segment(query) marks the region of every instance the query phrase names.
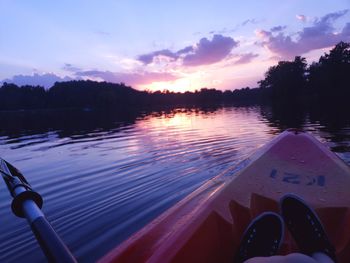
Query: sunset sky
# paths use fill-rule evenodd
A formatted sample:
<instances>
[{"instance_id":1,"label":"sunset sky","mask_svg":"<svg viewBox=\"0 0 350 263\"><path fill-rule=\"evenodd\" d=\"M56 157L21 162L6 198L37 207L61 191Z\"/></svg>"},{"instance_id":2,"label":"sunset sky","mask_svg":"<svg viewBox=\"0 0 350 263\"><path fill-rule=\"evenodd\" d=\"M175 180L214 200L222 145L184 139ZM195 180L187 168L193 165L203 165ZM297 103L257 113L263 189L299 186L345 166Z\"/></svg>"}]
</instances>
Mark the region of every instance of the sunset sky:
<instances>
[{"instance_id":1,"label":"sunset sky","mask_svg":"<svg viewBox=\"0 0 350 263\"><path fill-rule=\"evenodd\" d=\"M49 87L56 81L75 79L88 79L112 82L123 82L137 89L182 91L199 89L203 87L230 90L247 86L255 87L268 68L281 60L288 60L299 54L306 57L309 63L315 60L339 41L350 42L350 0L292 0L278 1L274 0L238 1L231 0L171 1L151 0L147 1L135 0L64 0L56 1L34 0L0 0L0 35L0 80L15 83L19 85L29 84Z\"/></svg>"}]
</instances>

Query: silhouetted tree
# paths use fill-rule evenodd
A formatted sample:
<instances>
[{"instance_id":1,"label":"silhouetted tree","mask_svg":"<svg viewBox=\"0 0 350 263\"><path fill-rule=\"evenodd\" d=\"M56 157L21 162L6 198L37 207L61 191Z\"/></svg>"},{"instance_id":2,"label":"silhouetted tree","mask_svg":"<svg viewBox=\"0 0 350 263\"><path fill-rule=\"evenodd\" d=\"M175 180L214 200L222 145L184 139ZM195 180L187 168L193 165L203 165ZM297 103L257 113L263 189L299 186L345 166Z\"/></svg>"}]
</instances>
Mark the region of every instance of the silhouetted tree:
<instances>
[{"instance_id":1,"label":"silhouetted tree","mask_svg":"<svg viewBox=\"0 0 350 263\"><path fill-rule=\"evenodd\" d=\"M273 101L286 102L300 102L306 87L306 79L307 81L306 70L307 64L305 58L297 56L293 61L281 61L275 66L270 67L268 71L265 74L265 79L258 82L261 88L270 90Z\"/></svg>"},{"instance_id":2,"label":"silhouetted tree","mask_svg":"<svg viewBox=\"0 0 350 263\"><path fill-rule=\"evenodd\" d=\"M318 99L323 105L328 103L333 104L343 103L350 98L350 45L349 43L339 42L327 55L327 53L320 57L319 61L310 65L309 70L309 86L311 95L313 99Z\"/></svg>"},{"instance_id":3,"label":"silhouetted tree","mask_svg":"<svg viewBox=\"0 0 350 263\"><path fill-rule=\"evenodd\" d=\"M39 86L28 86L28 85L20 87L14 84L9 84L5 82L2 86L0 90L0 109L5 110L31 109L34 108L43 108L46 106L45 103L46 94L44 88Z\"/></svg>"}]
</instances>

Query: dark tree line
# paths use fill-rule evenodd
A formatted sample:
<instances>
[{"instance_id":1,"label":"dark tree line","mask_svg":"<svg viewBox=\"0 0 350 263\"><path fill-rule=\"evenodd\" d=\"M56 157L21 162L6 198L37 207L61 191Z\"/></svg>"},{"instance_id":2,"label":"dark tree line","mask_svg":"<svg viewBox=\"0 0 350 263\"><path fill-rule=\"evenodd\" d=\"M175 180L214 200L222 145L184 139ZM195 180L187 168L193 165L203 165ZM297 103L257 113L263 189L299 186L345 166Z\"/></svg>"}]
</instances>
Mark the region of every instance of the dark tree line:
<instances>
[{"instance_id":1,"label":"dark tree line","mask_svg":"<svg viewBox=\"0 0 350 263\"><path fill-rule=\"evenodd\" d=\"M344 102L350 98L350 43L341 42L327 54L321 57L318 62L311 64L308 70L308 75L310 94L313 98L326 102L332 103L337 102Z\"/></svg>"},{"instance_id":2,"label":"dark tree line","mask_svg":"<svg viewBox=\"0 0 350 263\"><path fill-rule=\"evenodd\" d=\"M0 89L0 109L3 110L29 109L42 108L46 108L46 92L44 88L39 86L27 86L18 87L17 85L4 83Z\"/></svg>"},{"instance_id":3,"label":"dark tree line","mask_svg":"<svg viewBox=\"0 0 350 263\"><path fill-rule=\"evenodd\" d=\"M270 99L270 107L265 116L274 123L278 124L279 128L283 129L291 127L297 128L301 128L307 119L312 122L317 122L322 124L326 127L331 127L334 132L350 125L349 103L350 99L350 43L339 42L330 52L320 57L318 61L308 66L303 58L297 57L292 61L283 61L272 67L267 71L263 80L259 82L260 87Z\"/></svg>"},{"instance_id":4,"label":"dark tree line","mask_svg":"<svg viewBox=\"0 0 350 263\"><path fill-rule=\"evenodd\" d=\"M251 104L271 103L272 105L302 108L306 105L313 107L329 106L333 107L341 105L346 106L350 97L350 43L340 42L328 53L320 57L319 61L308 66L305 59L297 55L293 61L281 61L276 65L269 68L264 79L258 82L259 87L251 89L249 87L232 91L228 90L223 92L219 90L204 88L199 91L182 93L168 92L151 92L139 91L127 86L123 83L117 84L103 82L85 81L56 82L50 89L46 90L39 86L18 86L14 84L4 83L0 89L0 110L37 109L64 108L116 108L160 106L189 105L220 103Z\"/></svg>"},{"instance_id":5,"label":"dark tree line","mask_svg":"<svg viewBox=\"0 0 350 263\"><path fill-rule=\"evenodd\" d=\"M273 103L278 104L314 104L316 103L323 106L337 106L346 104L350 97L350 43L339 42L330 52L320 57L319 61L315 62L308 66L305 59L299 56L295 57L294 61L282 61L270 68L265 74L265 78L259 82L259 87L267 92Z\"/></svg>"},{"instance_id":6,"label":"dark tree line","mask_svg":"<svg viewBox=\"0 0 350 263\"><path fill-rule=\"evenodd\" d=\"M240 101L247 102L255 102L259 100L258 92L253 92L248 88L238 90L221 92L220 90L203 88L199 91L182 93L168 92L162 92L158 91L154 92L138 91L122 83L118 84L112 83L78 80L80 81L57 82L50 89L46 90L42 87L38 86L24 86L20 87L14 84L4 83L0 89L0 110L39 109L76 108L109 108L148 107L184 105L182 106Z\"/></svg>"}]
</instances>

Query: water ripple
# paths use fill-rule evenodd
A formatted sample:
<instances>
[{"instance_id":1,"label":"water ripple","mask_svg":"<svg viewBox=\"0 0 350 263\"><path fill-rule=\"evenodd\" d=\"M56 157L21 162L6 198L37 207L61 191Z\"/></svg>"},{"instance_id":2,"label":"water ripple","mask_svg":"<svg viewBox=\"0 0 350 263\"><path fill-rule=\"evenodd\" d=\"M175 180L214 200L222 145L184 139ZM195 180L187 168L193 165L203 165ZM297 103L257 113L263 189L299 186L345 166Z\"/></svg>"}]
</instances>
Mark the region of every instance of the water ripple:
<instances>
[{"instance_id":1,"label":"water ripple","mask_svg":"<svg viewBox=\"0 0 350 263\"><path fill-rule=\"evenodd\" d=\"M126 123L118 121L106 128L98 127L88 131L84 128L65 135L66 131L52 128L49 132L28 135L23 134L18 137L0 136L0 147L2 156L22 170L35 189L43 195L45 202L44 211L56 230L67 243L80 262L93 262L182 198L211 178L245 159L260 146L270 140L279 130L273 127L262 117L258 108L223 108L208 112L194 110L178 109L171 112L155 112L138 117L131 122ZM0 262L23 262L24 256L28 262L46 262L25 221L14 217L10 211L10 199L6 192L5 185L0 184L0 205L1 213ZM327 136L334 136L324 131L317 122L304 128L323 139L334 144ZM344 154L349 154L350 129L348 128L341 142L330 147L344 146L346 150Z\"/></svg>"}]
</instances>

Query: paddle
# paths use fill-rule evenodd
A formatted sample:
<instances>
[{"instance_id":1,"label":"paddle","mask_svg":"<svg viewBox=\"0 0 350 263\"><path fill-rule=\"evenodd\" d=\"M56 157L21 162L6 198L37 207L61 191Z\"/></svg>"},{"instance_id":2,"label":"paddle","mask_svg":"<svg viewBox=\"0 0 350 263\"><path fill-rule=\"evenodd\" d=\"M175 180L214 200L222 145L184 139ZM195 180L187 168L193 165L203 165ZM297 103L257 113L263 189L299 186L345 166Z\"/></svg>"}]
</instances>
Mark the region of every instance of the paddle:
<instances>
[{"instance_id":1,"label":"paddle","mask_svg":"<svg viewBox=\"0 0 350 263\"><path fill-rule=\"evenodd\" d=\"M0 158L0 172L13 198L11 206L13 212L17 217L26 218L41 247L49 262L65 262L69 263L77 261L52 227L41 210L43 203L42 196L33 190L30 185L21 173L13 166L4 160Z\"/></svg>"}]
</instances>

